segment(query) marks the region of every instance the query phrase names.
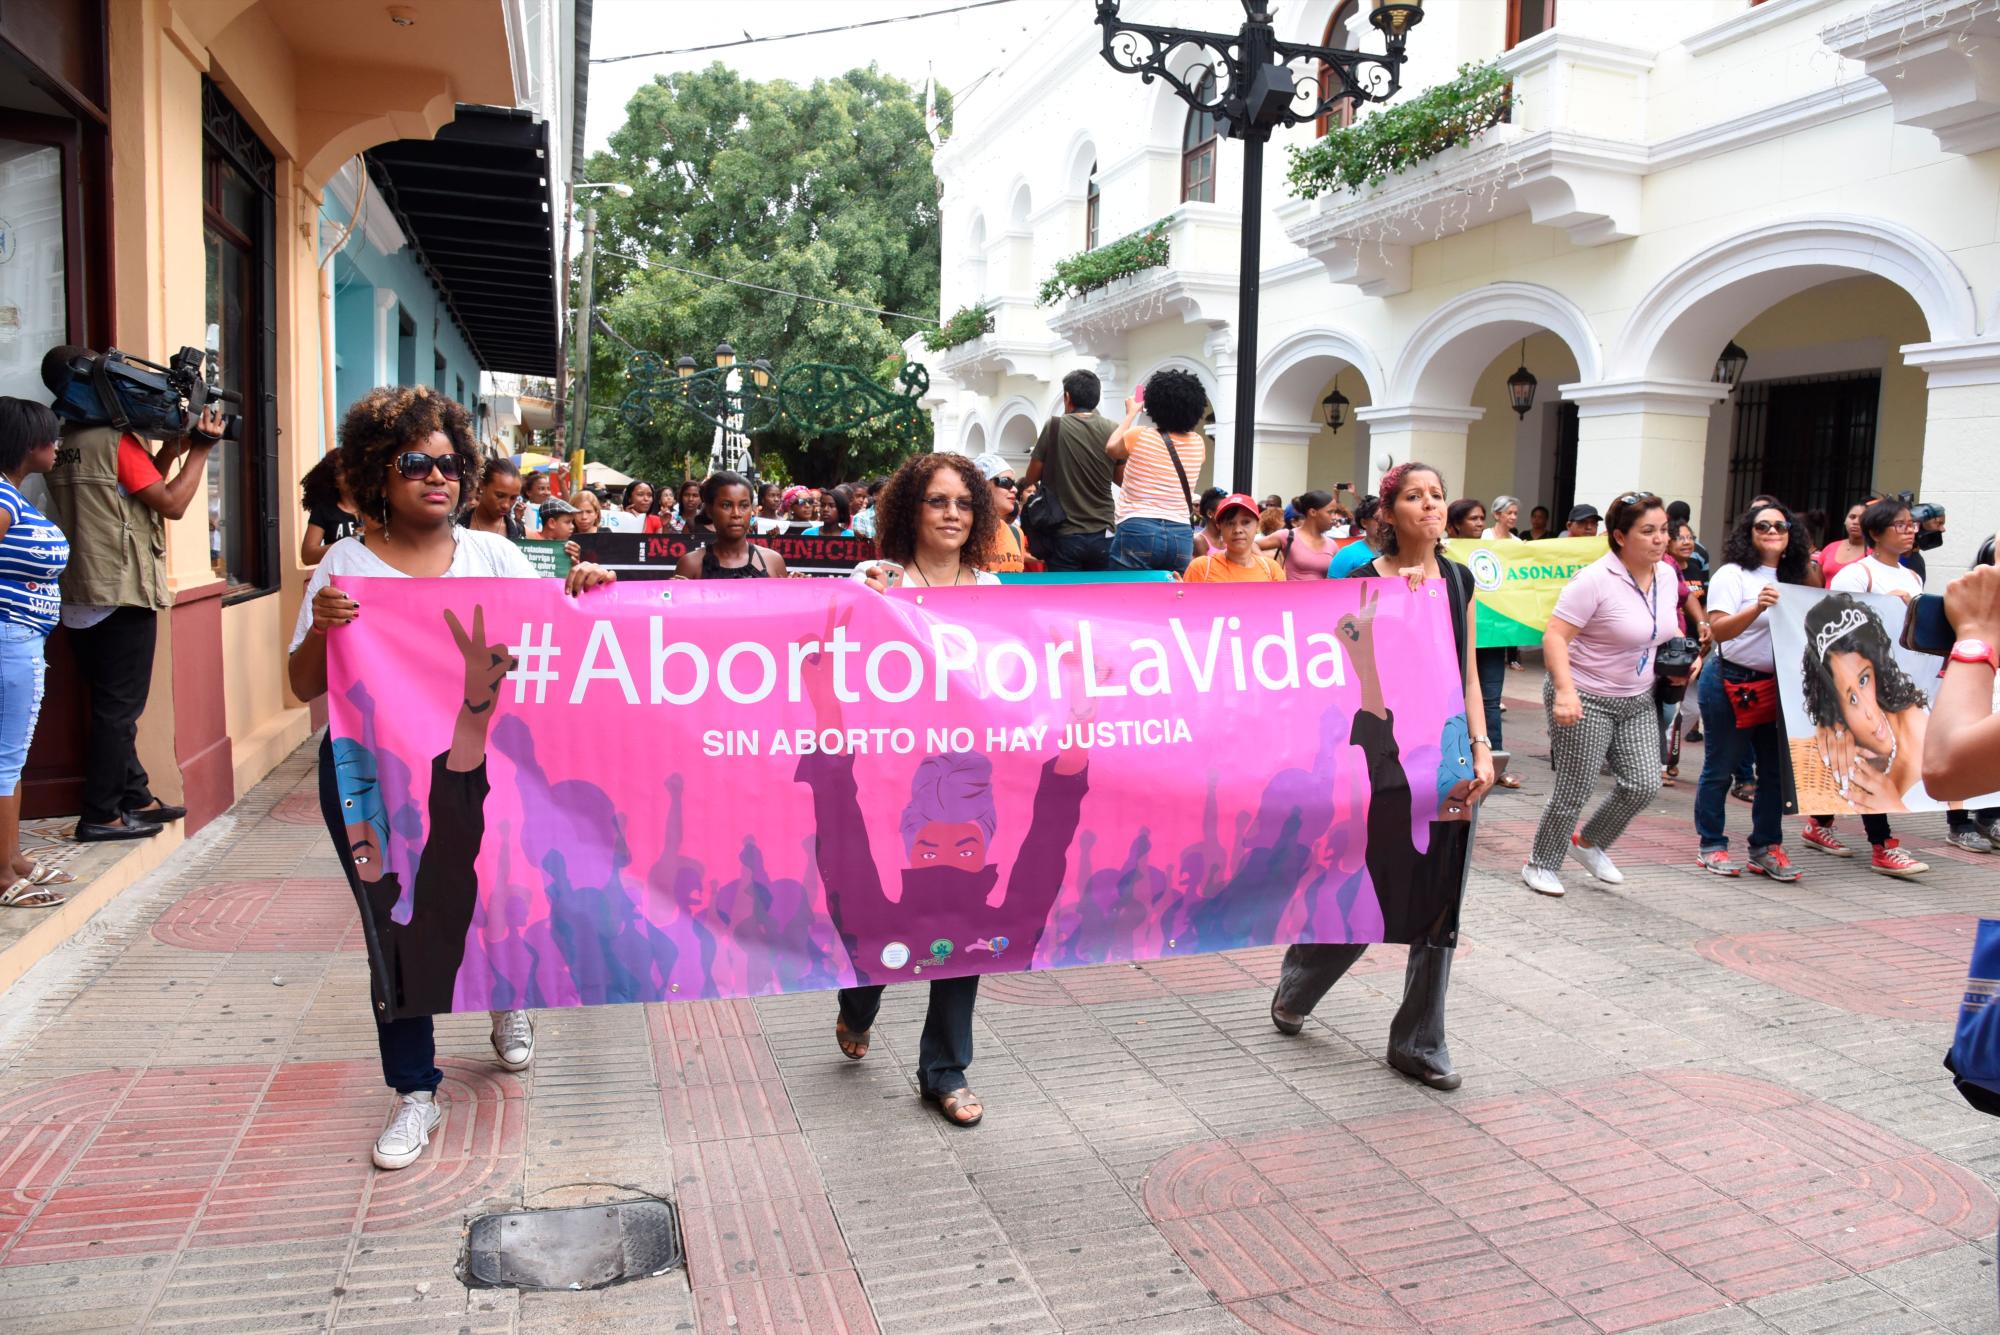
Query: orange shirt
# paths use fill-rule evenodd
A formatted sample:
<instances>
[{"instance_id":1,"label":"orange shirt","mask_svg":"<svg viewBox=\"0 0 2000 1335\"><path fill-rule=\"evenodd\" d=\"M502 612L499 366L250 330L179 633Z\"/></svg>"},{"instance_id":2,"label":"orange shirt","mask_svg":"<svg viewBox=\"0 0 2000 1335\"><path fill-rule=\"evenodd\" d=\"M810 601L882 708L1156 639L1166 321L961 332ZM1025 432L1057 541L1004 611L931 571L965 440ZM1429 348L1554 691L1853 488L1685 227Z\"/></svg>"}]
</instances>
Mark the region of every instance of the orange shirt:
<instances>
[{"instance_id":1,"label":"orange shirt","mask_svg":"<svg viewBox=\"0 0 2000 1335\"><path fill-rule=\"evenodd\" d=\"M1256 564L1246 567L1234 564L1222 553L1194 557L1183 578L1189 582L1280 582L1285 578L1282 569L1273 559L1260 553L1256 555Z\"/></svg>"},{"instance_id":2,"label":"orange shirt","mask_svg":"<svg viewBox=\"0 0 2000 1335\"><path fill-rule=\"evenodd\" d=\"M984 565L985 570L995 573L1022 573L1025 567L1021 536L1011 523L1003 522L999 527L993 546Z\"/></svg>"}]
</instances>

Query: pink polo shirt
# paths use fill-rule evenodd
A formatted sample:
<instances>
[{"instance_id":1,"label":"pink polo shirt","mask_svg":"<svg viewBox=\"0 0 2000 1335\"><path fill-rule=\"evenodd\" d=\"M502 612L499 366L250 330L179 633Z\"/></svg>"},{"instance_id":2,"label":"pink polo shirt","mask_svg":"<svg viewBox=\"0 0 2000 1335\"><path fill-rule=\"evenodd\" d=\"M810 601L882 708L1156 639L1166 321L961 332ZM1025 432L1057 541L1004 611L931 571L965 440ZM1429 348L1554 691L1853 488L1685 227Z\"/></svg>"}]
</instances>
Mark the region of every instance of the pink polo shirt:
<instances>
[{"instance_id":1,"label":"pink polo shirt","mask_svg":"<svg viewBox=\"0 0 2000 1335\"><path fill-rule=\"evenodd\" d=\"M1679 579L1674 567L1663 561L1656 566L1649 596L1641 593L1629 572L1615 554L1609 553L1577 572L1559 596L1552 615L1579 630L1568 646L1572 679L1578 692L1607 697L1631 697L1651 693L1653 682L1652 651L1657 645L1681 633L1675 614Z\"/></svg>"}]
</instances>

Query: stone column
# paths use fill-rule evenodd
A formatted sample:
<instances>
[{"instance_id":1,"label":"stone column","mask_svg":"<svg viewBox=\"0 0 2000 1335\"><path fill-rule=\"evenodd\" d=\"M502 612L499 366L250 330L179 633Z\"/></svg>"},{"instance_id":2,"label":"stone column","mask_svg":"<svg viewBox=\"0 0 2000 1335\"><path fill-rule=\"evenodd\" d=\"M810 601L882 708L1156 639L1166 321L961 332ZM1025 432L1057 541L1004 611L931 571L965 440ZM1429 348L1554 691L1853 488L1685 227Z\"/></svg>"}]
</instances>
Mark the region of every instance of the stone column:
<instances>
[{"instance_id":1,"label":"stone column","mask_svg":"<svg viewBox=\"0 0 2000 1335\"><path fill-rule=\"evenodd\" d=\"M1355 418L1368 426L1370 442L1365 487L1372 492L1389 466L1417 459L1441 469L1448 487L1462 486L1466 473L1468 427L1483 417L1484 409L1469 407L1435 407L1407 404L1367 406L1355 409Z\"/></svg>"},{"instance_id":2,"label":"stone column","mask_svg":"<svg viewBox=\"0 0 2000 1335\"><path fill-rule=\"evenodd\" d=\"M1699 532L1704 509L1703 485L1710 412L1728 393L1728 386L1704 381L1634 380L1560 386L1562 399L1579 404L1579 433L1574 494L1576 504L1591 504L1603 512L1617 495L1636 490L1652 491L1667 500L1685 499L1691 507L1693 524ZM1717 496L1712 503L1724 505L1727 498ZM1564 517L1552 516L1558 526Z\"/></svg>"},{"instance_id":3,"label":"stone column","mask_svg":"<svg viewBox=\"0 0 2000 1335\"><path fill-rule=\"evenodd\" d=\"M1926 554L1928 592L1941 593L1947 580L1969 568L1979 544L2000 529L2000 467L1995 445L2000 439L2000 337L1958 343L1905 345L1901 350L1907 363L1927 371L1928 397L1921 478L1915 483L1919 499L1948 507L1945 545Z\"/></svg>"}]
</instances>

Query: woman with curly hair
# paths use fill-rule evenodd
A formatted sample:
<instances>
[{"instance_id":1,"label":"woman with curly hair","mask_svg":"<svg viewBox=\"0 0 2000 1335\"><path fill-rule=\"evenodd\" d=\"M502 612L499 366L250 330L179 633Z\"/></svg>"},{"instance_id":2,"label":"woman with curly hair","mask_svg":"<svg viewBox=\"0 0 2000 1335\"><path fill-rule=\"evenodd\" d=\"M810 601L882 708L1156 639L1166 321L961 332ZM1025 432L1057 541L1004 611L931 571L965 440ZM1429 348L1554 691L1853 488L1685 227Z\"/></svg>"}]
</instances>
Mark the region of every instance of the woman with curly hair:
<instances>
[{"instance_id":1,"label":"woman with curly hair","mask_svg":"<svg viewBox=\"0 0 2000 1335\"><path fill-rule=\"evenodd\" d=\"M1738 519L1727 540L1721 563L1709 579L1705 604L1716 660L1701 676L1696 695L1706 741L1695 805L1695 825L1700 844L1697 865L1718 876L1740 877L1742 868L1730 860L1726 819L1728 790L1741 760L1754 753L1759 781L1753 789L1749 865L1753 871L1781 881L1796 881L1800 874L1782 850L1782 794L1778 724L1775 719L1740 725L1729 688L1775 683L1775 662L1767 613L1779 601L1779 584L1807 584L1810 544L1789 510L1777 500L1759 497Z\"/></svg>"},{"instance_id":2,"label":"woman with curly hair","mask_svg":"<svg viewBox=\"0 0 2000 1335\"><path fill-rule=\"evenodd\" d=\"M360 530L359 521L347 503L339 479L339 457L337 451L327 453L301 479L301 503L307 517L300 547L301 563L309 566L317 564L331 545L343 538L356 535Z\"/></svg>"},{"instance_id":3,"label":"woman with curly hair","mask_svg":"<svg viewBox=\"0 0 2000 1335\"><path fill-rule=\"evenodd\" d=\"M982 568L983 554L992 551L1000 520L990 487L969 458L956 454L932 453L911 458L892 476L877 500L877 543L884 559L858 566L851 577L881 592L897 586L938 587L999 583L998 577Z\"/></svg>"},{"instance_id":4,"label":"woman with curly hair","mask_svg":"<svg viewBox=\"0 0 2000 1335\"><path fill-rule=\"evenodd\" d=\"M1123 464L1115 506L1116 525L1109 560L1112 569L1184 571L1194 555L1190 519L1196 510L1191 487L1204 464L1206 441L1198 429L1208 405L1206 391L1193 373L1169 367L1154 372L1137 395L1127 400L1125 418L1106 441L1106 455ZM1153 428L1135 425L1142 407L1152 420Z\"/></svg>"},{"instance_id":5,"label":"woman with curly hair","mask_svg":"<svg viewBox=\"0 0 2000 1335\"><path fill-rule=\"evenodd\" d=\"M411 912L399 921L393 914L404 894L398 871L385 865L386 811L380 797L374 756L350 739L322 741L319 776L322 815L365 920L381 1009L447 1010L477 895L465 895L478 846L485 788L485 741L506 659L504 645L487 645L480 617L469 632L454 619L449 625L467 661L467 695L447 753L434 760L425 846L411 890ZM353 595L331 585L333 576L537 578L523 553L504 537L455 525L463 481L475 476L480 457L465 408L427 386L375 388L349 408L340 430L340 476L367 529L331 545L308 584L288 653L291 689L304 701L326 693L328 638L356 620L361 609ZM398 1094L395 1110L372 1151L377 1167L396 1170L415 1162L444 1118L431 1015L385 1020L377 1012L377 1035L384 1079ZM494 1012L491 1041L501 1065L518 1071L532 1059L533 1031L525 1011ZM566 581L572 595L614 581L610 571L578 562ZM394 704L396 680L368 682L373 699Z\"/></svg>"},{"instance_id":6,"label":"woman with curly hair","mask_svg":"<svg viewBox=\"0 0 2000 1335\"><path fill-rule=\"evenodd\" d=\"M1829 593L1804 617L1803 701L1818 736L1792 742L1794 769L1804 777L1816 761L1840 795L1863 813L1870 840L1879 848L1890 839L1885 811L1906 810L1912 797L1922 801L1921 756L1928 717L1928 695L1898 664L1889 633L1873 609L1847 593Z\"/></svg>"}]
</instances>

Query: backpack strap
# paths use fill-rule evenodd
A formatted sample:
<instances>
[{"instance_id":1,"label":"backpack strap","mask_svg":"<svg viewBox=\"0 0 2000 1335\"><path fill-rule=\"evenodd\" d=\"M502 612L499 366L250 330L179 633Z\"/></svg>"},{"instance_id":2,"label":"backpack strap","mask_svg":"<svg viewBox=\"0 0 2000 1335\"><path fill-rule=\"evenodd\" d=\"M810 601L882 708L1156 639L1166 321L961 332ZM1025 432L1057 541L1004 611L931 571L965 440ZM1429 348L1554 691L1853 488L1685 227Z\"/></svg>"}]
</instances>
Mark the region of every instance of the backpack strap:
<instances>
[{"instance_id":1,"label":"backpack strap","mask_svg":"<svg viewBox=\"0 0 2000 1335\"><path fill-rule=\"evenodd\" d=\"M1170 432L1161 432L1162 438L1172 461L1183 492L1185 501L1191 520L1197 512L1192 495L1189 480Z\"/></svg>"}]
</instances>

